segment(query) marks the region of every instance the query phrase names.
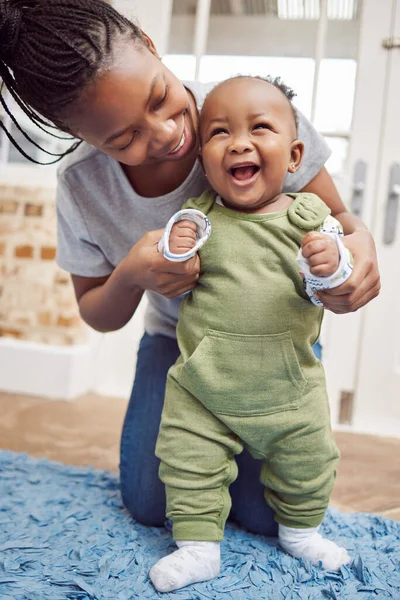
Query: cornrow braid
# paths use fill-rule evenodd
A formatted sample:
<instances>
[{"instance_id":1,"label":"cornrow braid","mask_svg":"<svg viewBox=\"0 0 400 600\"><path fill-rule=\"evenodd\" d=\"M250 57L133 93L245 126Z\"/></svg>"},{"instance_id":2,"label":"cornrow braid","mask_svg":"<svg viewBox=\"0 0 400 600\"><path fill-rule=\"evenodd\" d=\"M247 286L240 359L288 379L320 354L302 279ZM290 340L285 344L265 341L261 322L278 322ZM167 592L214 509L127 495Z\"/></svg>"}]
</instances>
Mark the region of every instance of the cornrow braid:
<instances>
[{"instance_id":1,"label":"cornrow braid","mask_svg":"<svg viewBox=\"0 0 400 600\"><path fill-rule=\"evenodd\" d=\"M0 76L3 82L0 89L0 103L16 127L30 143L56 159L46 163L41 163L28 155L19 145L0 120L0 125L10 140L26 158L37 164L52 164L74 150L80 142L75 142L66 152L57 154L40 147L23 129L7 104L4 85L15 102L37 127L56 138L66 140L75 138L61 136L50 130L55 129L70 133L63 117L67 108L77 101L85 87L93 81L95 77L111 65L113 41L119 37L126 37L144 44L143 36L139 27L124 17L103 0L0 0Z\"/></svg>"}]
</instances>

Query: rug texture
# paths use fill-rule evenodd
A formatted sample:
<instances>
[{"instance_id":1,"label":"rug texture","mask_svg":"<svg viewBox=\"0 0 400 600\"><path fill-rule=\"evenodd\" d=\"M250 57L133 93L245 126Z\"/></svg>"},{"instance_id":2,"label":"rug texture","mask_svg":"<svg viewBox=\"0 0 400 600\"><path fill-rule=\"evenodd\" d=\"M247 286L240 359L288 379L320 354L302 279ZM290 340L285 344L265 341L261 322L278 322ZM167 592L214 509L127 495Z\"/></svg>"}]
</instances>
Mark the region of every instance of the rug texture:
<instances>
[{"instance_id":1,"label":"rug texture","mask_svg":"<svg viewBox=\"0 0 400 600\"><path fill-rule=\"evenodd\" d=\"M3 450L0 454L0 600L128 600L132 599L197 600L345 600L400 599L400 523L369 514L344 514L331 508L323 524L323 532L333 540L346 547L353 558L352 564L338 572L328 572L292 558L279 549L276 540L250 534L232 525L228 525L222 548L222 569L220 577L210 582L194 585L170 594L160 594L155 591L147 575L150 567L160 558L174 549L170 534L165 528L147 528L136 523L122 506L117 476L108 472L67 466Z\"/></svg>"}]
</instances>

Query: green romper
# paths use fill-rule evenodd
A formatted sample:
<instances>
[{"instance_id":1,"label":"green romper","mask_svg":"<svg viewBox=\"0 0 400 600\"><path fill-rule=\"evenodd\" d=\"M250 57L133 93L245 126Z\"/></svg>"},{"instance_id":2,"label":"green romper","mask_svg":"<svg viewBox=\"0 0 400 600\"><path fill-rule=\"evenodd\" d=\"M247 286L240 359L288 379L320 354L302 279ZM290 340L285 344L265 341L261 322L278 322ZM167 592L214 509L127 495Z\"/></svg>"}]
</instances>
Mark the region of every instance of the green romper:
<instances>
[{"instance_id":1,"label":"green romper","mask_svg":"<svg viewBox=\"0 0 400 600\"><path fill-rule=\"evenodd\" d=\"M215 192L207 191L199 198L189 200L183 208L195 208L206 214L211 223L211 237L200 250L201 272L197 286L182 302L177 330L177 336L181 355L168 374L165 400L156 452L161 461L160 476L166 486L167 502L167 517L173 521L173 535L176 540L218 541L223 539L224 527L231 505L228 489L238 474L234 456L246 446L254 456L263 460L261 480L265 487L265 498L275 512L276 521L290 527L306 528L319 525L323 519L333 485L339 454L332 434L324 371L312 348L319 335L324 310L310 303L295 259L306 231L319 230L330 210L318 197L312 194L288 194L295 199L287 211L268 214L246 214L215 204Z\"/></svg>"}]
</instances>

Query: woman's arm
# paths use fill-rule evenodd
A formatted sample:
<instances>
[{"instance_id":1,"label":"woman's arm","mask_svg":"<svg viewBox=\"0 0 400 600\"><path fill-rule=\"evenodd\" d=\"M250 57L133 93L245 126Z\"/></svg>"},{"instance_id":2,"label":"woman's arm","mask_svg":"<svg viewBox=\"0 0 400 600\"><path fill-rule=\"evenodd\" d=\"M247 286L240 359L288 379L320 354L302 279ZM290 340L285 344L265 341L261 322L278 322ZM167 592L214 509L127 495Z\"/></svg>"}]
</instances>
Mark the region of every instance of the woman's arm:
<instances>
[{"instance_id":1,"label":"woman's arm","mask_svg":"<svg viewBox=\"0 0 400 600\"><path fill-rule=\"evenodd\" d=\"M151 290L169 298L177 296L193 288L199 276L200 264L198 255L183 263L174 263L167 260L158 251L157 246L164 229L147 232L133 247L128 255L115 269L109 276L93 278L72 275L72 278L81 316L86 323L96 330L103 332L113 331L121 328L128 322L135 312L141 300L144 290Z\"/></svg>"},{"instance_id":2,"label":"woman's arm","mask_svg":"<svg viewBox=\"0 0 400 600\"><path fill-rule=\"evenodd\" d=\"M318 295L326 308L338 314L356 311L378 295L380 290L380 279L375 244L372 236L362 221L347 210L341 199L333 181L326 169L322 168L319 172L301 191L316 193L330 208L333 216L342 224L345 235L342 241L351 252L354 258L354 265L353 272L349 280L340 286L328 292L319 292Z\"/></svg>"}]
</instances>

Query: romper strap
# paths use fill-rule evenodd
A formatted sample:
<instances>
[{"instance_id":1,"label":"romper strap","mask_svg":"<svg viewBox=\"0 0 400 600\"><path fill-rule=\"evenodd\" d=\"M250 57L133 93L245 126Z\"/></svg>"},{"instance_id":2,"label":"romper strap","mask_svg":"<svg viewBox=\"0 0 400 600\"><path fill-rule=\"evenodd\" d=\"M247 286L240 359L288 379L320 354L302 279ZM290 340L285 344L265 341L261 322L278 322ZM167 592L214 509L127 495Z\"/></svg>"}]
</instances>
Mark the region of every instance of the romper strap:
<instances>
[{"instance_id":1,"label":"romper strap","mask_svg":"<svg viewBox=\"0 0 400 600\"><path fill-rule=\"evenodd\" d=\"M287 194L295 199L288 210L288 218L293 224L305 230L313 230L320 227L323 223L325 219L331 212L329 208L317 195L310 193L301 193L297 194Z\"/></svg>"}]
</instances>

